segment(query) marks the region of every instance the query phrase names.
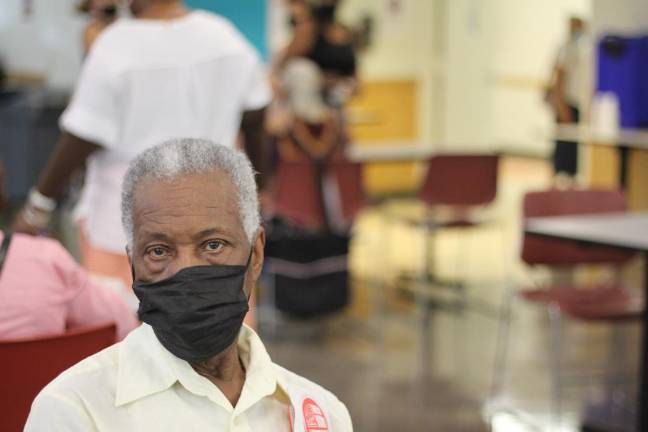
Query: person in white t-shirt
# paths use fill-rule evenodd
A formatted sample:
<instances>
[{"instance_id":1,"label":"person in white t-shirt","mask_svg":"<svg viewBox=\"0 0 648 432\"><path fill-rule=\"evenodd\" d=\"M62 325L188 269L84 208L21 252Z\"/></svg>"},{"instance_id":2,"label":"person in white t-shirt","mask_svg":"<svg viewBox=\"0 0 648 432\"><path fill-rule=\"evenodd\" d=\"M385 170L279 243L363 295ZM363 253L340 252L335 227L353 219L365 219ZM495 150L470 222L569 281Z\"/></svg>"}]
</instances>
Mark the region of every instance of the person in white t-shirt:
<instances>
[{"instance_id":1,"label":"person in white t-shirt","mask_svg":"<svg viewBox=\"0 0 648 432\"><path fill-rule=\"evenodd\" d=\"M567 41L559 48L546 97L558 124L573 124L579 122L591 93L591 48L585 21L577 17L572 17L569 21L569 33ZM552 159L558 184L566 182L570 184L578 173L578 143L570 141L557 140Z\"/></svg>"},{"instance_id":2,"label":"person in white t-shirt","mask_svg":"<svg viewBox=\"0 0 648 432\"><path fill-rule=\"evenodd\" d=\"M87 164L86 181L76 214L81 230L83 262L92 272L120 278L130 286L130 272L125 253L126 239L119 222L120 185L129 162L136 154L166 139L184 136L209 139L227 146L235 146L240 128L246 151L257 171L264 174L264 140L263 123L266 104L270 102L271 94L263 65L254 49L229 21L215 14L188 9L181 0L132 0L129 4L134 17L117 20L98 37L88 55L71 101L60 120L62 134L53 155L13 226L14 231L36 233L47 224L51 213L72 172Z\"/></svg>"}]
</instances>

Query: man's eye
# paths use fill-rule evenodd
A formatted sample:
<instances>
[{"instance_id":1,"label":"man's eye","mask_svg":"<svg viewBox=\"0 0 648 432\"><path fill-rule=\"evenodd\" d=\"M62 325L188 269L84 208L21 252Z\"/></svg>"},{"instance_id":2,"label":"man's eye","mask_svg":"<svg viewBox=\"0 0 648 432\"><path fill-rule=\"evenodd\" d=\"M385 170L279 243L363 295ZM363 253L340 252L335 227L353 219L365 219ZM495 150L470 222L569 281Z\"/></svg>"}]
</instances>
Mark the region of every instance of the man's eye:
<instances>
[{"instance_id":1,"label":"man's eye","mask_svg":"<svg viewBox=\"0 0 648 432\"><path fill-rule=\"evenodd\" d=\"M152 258L156 259L165 258L168 253L167 249L163 247L157 246L156 247L152 247L147 250L147 255L148 255Z\"/></svg>"},{"instance_id":2,"label":"man's eye","mask_svg":"<svg viewBox=\"0 0 648 432\"><path fill-rule=\"evenodd\" d=\"M218 251L223 246L223 242L214 240L212 240L205 243L205 248L209 251Z\"/></svg>"}]
</instances>

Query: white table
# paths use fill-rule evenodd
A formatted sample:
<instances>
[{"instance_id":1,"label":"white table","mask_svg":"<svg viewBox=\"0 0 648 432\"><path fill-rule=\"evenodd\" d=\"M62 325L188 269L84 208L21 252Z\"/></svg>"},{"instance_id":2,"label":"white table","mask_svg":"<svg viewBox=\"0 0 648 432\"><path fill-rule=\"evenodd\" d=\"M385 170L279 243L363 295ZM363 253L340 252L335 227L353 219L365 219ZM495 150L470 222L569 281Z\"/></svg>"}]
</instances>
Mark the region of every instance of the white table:
<instances>
[{"instance_id":1,"label":"white table","mask_svg":"<svg viewBox=\"0 0 648 432\"><path fill-rule=\"evenodd\" d=\"M591 144L615 146L620 145L638 149L648 150L648 129L619 129L615 134L601 134L586 125L572 124L562 124L555 127L554 138L560 140L578 142L586 144Z\"/></svg>"}]
</instances>

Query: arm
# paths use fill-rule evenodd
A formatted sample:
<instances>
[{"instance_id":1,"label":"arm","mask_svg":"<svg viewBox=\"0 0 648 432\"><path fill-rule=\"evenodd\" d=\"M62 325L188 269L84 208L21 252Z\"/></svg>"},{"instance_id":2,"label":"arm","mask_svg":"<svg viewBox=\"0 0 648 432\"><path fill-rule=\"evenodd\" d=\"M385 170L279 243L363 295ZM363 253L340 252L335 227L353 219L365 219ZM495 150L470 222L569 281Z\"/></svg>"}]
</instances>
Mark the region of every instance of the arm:
<instances>
[{"instance_id":1,"label":"arm","mask_svg":"<svg viewBox=\"0 0 648 432\"><path fill-rule=\"evenodd\" d=\"M70 177L71 173L83 167L87 159L93 152L101 149L101 146L93 142L85 140L69 133L64 132L61 136L54 151L38 181L37 188L44 195L55 198L60 196Z\"/></svg>"},{"instance_id":2,"label":"arm","mask_svg":"<svg viewBox=\"0 0 648 432\"><path fill-rule=\"evenodd\" d=\"M561 47L556 57L554 65L552 69L546 96L545 99L549 102L555 113L560 123L568 123L573 121L573 117L566 101L564 86L566 73L564 68L565 54L565 47Z\"/></svg>"},{"instance_id":3,"label":"arm","mask_svg":"<svg viewBox=\"0 0 648 432\"><path fill-rule=\"evenodd\" d=\"M311 18L306 18L295 26L292 37L288 45L279 52L271 67L270 75L270 79L274 92L276 96L281 96L281 88L280 81L281 71L288 60L295 57L306 56L312 49L315 43L316 29L316 25Z\"/></svg>"},{"instance_id":4,"label":"arm","mask_svg":"<svg viewBox=\"0 0 648 432\"><path fill-rule=\"evenodd\" d=\"M117 327L117 335L120 340L138 325L134 312L129 308L125 300L114 291L102 285L91 280L88 272L80 266L60 244L56 243L52 255L55 260L53 265L65 291L66 307L66 323L68 327L76 327L110 322L114 322Z\"/></svg>"},{"instance_id":5,"label":"arm","mask_svg":"<svg viewBox=\"0 0 648 432\"><path fill-rule=\"evenodd\" d=\"M554 93L557 115L559 122L564 123L570 123L574 121L573 117L565 96L564 86L566 74L564 68L557 66L554 75Z\"/></svg>"},{"instance_id":6,"label":"arm","mask_svg":"<svg viewBox=\"0 0 648 432\"><path fill-rule=\"evenodd\" d=\"M309 17L304 19L296 24L293 30L293 34L291 40L278 56L275 62L274 69L281 69L287 60L294 57L305 56L311 51L314 45L317 27L313 19Z\"/></svg>"},{"instance_id":7,"label":"arm","mask_svg":"<svg viewBox=\"0 0 648 432\"><path fill-rule=\"evenodd\" d=\"M53 153L39 179L36 189L39 193L50 199L55 199L59 197L70 178L71 174L83 167L89 155L101 148L98 144L84 140L69 133L63 133L60 138ZM28 201L14 222L12 229L17 232L36 234L39 229L43 228L49 218L50 211Z\"/></svg>"},{"instance_id":8,"label":"arm","mask_svg":"<svg viewBox=\"0 0 648 432\"><path fill-rule=\"evenodd\" d=\"M115 292L104 286L89 279L87 274L83 277L86 281L77 294L68 305L68 323L70 327L77 327L103 323L106 322L114 322L117 327L117 336L118 340L122 340L128 333L139 325L134 313L128 306L126 302ZM79 268L77 271L86 273L83 269Z\"/></svg>"},{"instance_id":9,"label":"arm","mask_svg":"<svg viewBox=\"0 0 648 432\"><path fill-rule=\"evenodd\" d=\"M242 116L241 129L244 142L245 151L249 158L254 168L259 174L257 182L260 191L264 188L268 172L268 138L265 129L265 121L266 107L259 109L245 111Z\"/></svg>"},{"instance_id":10,"label":"arm","mask_svg":"<svg viewBox=\"0 0 648 432\"><path fill-rule=\"evenodd\" d=\"M51 278L57 282L51 286L60 292L61 304L64 308L65 326L69 328L113 322L117 325L117 335L120 340L138 325L134 312L128 305L125 299L118 295L117 292L90 279L90 274L76 262L65 248L58 242L54 240L44 240L41 247L43 255L47 257Z\"/></svg>"},{"instance_id":11,"label":"arm","mask_svg":"<svg viewBox=\"0 0 648 432\"><path fill-rule=\"evenodd\" d=\"M56 204L55 199L60 195L73 172L83 166L89 155L100 148L109 148L117 143L120 127L120 111L118 103L118 78L113 68L114 49L101 42L101 37L95 44L85 60L70 103L61 117L59 122L63 131L54 152L42 174L35 190L30 195L30 199L12 227L18 232L35 233L46 226L51 212Z\"/></svg>"}]
</instances>

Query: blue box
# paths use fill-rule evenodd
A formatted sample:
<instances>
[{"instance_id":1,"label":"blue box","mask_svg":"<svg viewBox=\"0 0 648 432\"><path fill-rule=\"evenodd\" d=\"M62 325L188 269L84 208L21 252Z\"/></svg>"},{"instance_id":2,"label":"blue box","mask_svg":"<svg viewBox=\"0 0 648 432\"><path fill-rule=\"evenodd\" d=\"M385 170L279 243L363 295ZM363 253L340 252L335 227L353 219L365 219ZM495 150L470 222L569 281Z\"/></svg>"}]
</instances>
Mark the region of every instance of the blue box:
<instances>
[{"instance_id":1,"label":"blue box","mask_svg":"<svg viewBox=\"0 0 648 432\"><path fill-rule=\"evenodd\" d=\"M628 36L606 35L599 41L597 49L598 66L597 71L597 92L612 92L617 95L620 107L620 120L622 128L637 128L648 127L648 83L646 79L648 72L648 36Z\"/></svg>"}]
</instances>

